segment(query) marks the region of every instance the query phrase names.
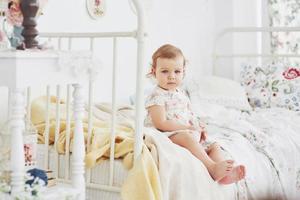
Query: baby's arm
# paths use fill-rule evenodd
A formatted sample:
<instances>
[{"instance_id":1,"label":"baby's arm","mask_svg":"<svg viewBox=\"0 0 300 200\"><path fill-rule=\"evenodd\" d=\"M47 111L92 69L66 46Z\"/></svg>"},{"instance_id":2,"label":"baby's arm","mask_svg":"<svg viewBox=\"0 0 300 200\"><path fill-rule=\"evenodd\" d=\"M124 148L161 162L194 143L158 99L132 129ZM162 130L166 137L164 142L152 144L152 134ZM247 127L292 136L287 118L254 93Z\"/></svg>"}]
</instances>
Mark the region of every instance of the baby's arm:
<instances>
[{"instance_id":1,"label":"baby's arm","mask_svg":"<svg viewBox=\"0 0 300 200\"><path fill-rule=\"evenodd\" d=\"M148 111L151 117L153 125L158 129L162 131L169 131L184 130L188 129L192 130L196 130L191 126L189 126L181 124L178 122L174 120L167 120L166 118L166 114L164 106L154 105L149 107L148 106Z\"/></svg>"}]
</instances>

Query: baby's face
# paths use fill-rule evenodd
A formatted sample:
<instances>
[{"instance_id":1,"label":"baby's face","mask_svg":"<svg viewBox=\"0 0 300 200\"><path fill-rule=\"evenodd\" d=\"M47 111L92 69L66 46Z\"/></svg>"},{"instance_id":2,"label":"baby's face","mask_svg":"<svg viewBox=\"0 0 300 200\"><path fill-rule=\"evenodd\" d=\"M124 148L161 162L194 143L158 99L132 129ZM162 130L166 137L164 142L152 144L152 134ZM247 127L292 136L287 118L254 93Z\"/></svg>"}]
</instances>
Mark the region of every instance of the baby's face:
<instances>
[{"instance_id":1,"label":"baby's face","mask_svg":"<svg viewBox=\"0 0 300 200\"><path fill-rule=\"evenodd\" d=\"M173 59L163 58L158 58L157 60L155 72L155 76L158 82L158 85L162 88L166 90L173 91L181 84L184 76L184 61L183 57L178 57Z\"/></svg>"}]
</instances>

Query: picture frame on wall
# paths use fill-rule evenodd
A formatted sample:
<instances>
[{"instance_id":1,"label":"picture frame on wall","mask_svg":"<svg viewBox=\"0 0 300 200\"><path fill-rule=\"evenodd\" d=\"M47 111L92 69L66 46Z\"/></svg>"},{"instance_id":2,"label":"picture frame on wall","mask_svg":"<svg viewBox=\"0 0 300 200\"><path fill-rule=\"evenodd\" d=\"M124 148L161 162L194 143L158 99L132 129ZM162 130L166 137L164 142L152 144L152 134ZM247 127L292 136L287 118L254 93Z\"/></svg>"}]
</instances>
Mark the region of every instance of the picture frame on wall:
<instances>
[{"instance_id":1,"label":"picture frame on wall","mask_svg":"<svg viewBox=\"0 0 300 200\"><path fill-rule=\"evenodd\" d=\"M88 10L89 15L91 18L96 20L97 19L101 18L105 13L105 0L86 0L87 12Z\"/></svg>"}]
</instances>

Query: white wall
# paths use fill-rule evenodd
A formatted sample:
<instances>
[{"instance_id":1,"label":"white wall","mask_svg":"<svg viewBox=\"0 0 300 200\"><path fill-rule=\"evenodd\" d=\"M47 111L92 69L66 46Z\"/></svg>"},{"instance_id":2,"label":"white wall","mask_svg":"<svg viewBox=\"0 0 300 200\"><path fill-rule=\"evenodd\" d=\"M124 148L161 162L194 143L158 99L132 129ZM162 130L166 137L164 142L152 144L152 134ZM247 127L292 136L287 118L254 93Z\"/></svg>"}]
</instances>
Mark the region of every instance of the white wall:
<instances>
[{"instance_id":1,"label":"white wall","mask_svg":"<svg viewBox=\"0 0 300 200\"><path fill-rule=\"evenodd\" d=\"M234 0L224 1L216 0L216 32L218 33L223 29L227 27L250 27L261 26L260 9L260 5L264 0ZM229 54L240 53L254 53L259 50L258 43L258 35L255 33L238 33L234 34L226 34L219 43L218 49L217 53ZM233 60L228 58L219 59L216 63L217 69L216 67L217 74L230 78L234 78L238 77L239 71L240 63L243 59L237 59Z\"/></svg>"},{"instance_id":2,"label":"white wall","mask_svg":"<svg viewBox=\"0 0 300 200\"><path fill-rule=\"evenodd\" d=\"M241 1L237 0L234 0L234 13L233 22L234 26L241 27L249 26L254 27L261 26L261 20L259 10L261 7L262 0L245 0ZM258 38L261 38L261 33L255 33L244 33L234 34L233 49L233 53L245 53L250 54L257 53L261 50L260 45L261 40ZM239 79L240 65L246 62L245 58L234 59L234 65L233 74L235 79Z\"/></svg>"},{"instance_id":3,"label":"white wall","mask_svg":"<svg viewBox=\"0 0 300 200\"><path fill-rule=\"evenodd\" d=\"M48 31L52 32L59 31L90 31L92 32L101 31L132 30L135 26L135 16L131 11L127 0L106 0L106 12L104 16L99 20L92 20L87 13L85 0L49 0L44 10L44 15L39 18L38 23L38 29L41 31Z\"/></svg>"},{"instance_id":4,"label":"white wall","mask_svg":"<svg viewBox=\"0 0 300 200\"><path fill-rule=\"evenodd\" d=\"M163 0L165 1L154 0L154 5L149 15L149 34L150 32L149 41L149 50L148 57L151 58L151 53L164 43L170 43L175 45L182 49L183 52L188 61L188 71L194 74L206 73L209 65L209 60L212 40L213 40L215 25L215 7L214 9L215 2L207 0L188 0L184 1L176 0Z\"/></svg>"}]
</instances>

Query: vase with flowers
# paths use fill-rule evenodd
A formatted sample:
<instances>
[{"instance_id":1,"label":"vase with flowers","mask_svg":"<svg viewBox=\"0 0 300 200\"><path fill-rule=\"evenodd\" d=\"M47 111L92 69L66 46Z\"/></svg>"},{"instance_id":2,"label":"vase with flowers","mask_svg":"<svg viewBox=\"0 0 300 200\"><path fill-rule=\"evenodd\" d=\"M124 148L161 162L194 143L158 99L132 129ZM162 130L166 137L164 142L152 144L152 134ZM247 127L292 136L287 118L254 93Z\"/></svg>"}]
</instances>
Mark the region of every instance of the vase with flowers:
<instances>
[{"instance_id":1,"label":"vase with flowers","mask_svg":"<svg viewBox=\"0 0 300 200\"><path fill-rule=\"evenodd\" d=\"M23 48L35 48L39 45L36 39L38 32L35 27L37 25L35 17L41 15L42 13L41 11L46 4L48 0L9 0L8 4L8 8L6 13L7 21L13 27L11 32L9 35L10 42L12 47Z\"/></svg>"}]
</instances>

